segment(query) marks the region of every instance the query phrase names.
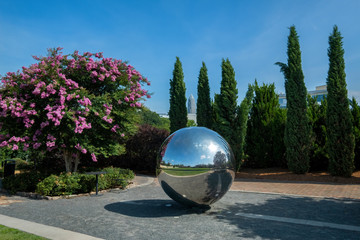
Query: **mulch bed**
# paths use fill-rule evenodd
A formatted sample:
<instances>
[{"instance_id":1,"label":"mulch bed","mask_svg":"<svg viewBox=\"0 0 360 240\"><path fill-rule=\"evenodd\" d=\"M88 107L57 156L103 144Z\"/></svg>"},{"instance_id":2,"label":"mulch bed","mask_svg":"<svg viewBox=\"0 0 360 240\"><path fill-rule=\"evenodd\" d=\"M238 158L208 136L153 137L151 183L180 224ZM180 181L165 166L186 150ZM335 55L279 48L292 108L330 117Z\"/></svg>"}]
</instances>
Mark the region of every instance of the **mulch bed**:
<instances>
[{"instance_id":1,"label":"mulch bed","mask_svg":"<svg viewBox=\"0 0 360 240\"><path fill-rule=\"evenodd\" d=\"M353 173L352 177L348 178L331 176L328 172L312 172L304 174L295 174L286 169L278 168L254 169L245 168L240 170L241 171L236 173L236 178L251 179L263 179L285 181L291 181L314 182L336 183L347 184L360 184L360 170Z\"/></svg>"}]
</instances>

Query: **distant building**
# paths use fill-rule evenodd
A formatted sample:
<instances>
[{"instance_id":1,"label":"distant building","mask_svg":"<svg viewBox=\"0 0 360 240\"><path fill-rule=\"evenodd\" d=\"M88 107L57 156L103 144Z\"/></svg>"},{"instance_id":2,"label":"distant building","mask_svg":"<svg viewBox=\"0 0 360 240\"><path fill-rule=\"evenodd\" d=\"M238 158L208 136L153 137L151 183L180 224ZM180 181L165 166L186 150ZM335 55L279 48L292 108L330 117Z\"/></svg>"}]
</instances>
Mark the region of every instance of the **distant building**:
<instances>
[{"instance_id":1,"label":"distant building","mask_svg":"<svg viewBox=\"0 0 360 240\"><path fill-rule=\"evenodd\" d=\"M189 98L188 99L188 120L192 120L196 122L194 123L197 123L196 118L196 103L194 98L192 94L191 94Z\"/></svg>"},{"instance_id":2,"label":"distant building","mask_svg":"<svg viewBox=\"0 0 360 240\"><path fill-rule=\"evenodd\" d=\"M187 114L188 120L192 120L196 123L197 123L196 118L196 104L195 99L192 94L191 94L189 98L188 99L187 109L188 115ZM165 118L169 118L169 115L166 113L158 113L160 117Z\"/></svg>"},{"instance_id":3,"label":"distant building","mask_svg":"<svg viewBox=\"0 0 360 240\"><path fill-rule=\"evenodd\" d=\"M311 97L316 97L317 102L320 104L322 99L323 100L326 97L328 93L327 90L327 85L323 85L319 86L316 86L316 89L312 91L308 91L308 95L309 93ZM280 93L279 96L279 100L280 108L286 108L287 104L286 94Z\"/></svg>"},{"instance_id":4,"label":"distant building","mask_svg":"<svg viewBox=\"0 0 360 240\"><path fill-rule=\"evenodd\" d=\"M196 114L196 105L195 100L192 94L191 94L189 98L188 99L188 113L192 114Z\"/></svg>"}]
</instances>

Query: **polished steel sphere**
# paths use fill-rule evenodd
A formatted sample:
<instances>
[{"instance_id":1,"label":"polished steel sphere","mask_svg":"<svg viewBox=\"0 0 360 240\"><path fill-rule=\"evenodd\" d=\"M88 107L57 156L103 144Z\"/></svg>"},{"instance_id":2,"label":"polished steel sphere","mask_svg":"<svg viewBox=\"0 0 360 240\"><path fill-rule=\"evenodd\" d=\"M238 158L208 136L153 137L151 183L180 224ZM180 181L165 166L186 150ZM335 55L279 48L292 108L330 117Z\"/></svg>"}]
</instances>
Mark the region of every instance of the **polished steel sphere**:
<instances>
[{"instance_id":1,"label":"polished steel sphere","mask_svg":"<svg viewBox=\"0 0 360 240\"><path fill-rule=\"evenodd\" d=\"M166 194L174 200L184 205L192 207L207 207L224 196L231 186L234 179L234 156L230 147L226 140L217 133L205 127L191 127L178 130L169 136L162 145L159 152L157 166L157 173L159 182Z\"/></svg>"}]
</instances>

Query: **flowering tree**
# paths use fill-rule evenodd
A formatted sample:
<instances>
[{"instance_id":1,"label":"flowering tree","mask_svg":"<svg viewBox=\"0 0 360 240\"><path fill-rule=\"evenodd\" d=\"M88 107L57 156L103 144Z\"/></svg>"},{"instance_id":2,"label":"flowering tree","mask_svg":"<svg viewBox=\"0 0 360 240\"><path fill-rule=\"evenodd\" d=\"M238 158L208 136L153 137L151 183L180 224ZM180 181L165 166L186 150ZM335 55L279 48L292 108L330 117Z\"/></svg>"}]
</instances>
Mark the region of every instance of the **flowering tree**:
<instances>
[{"instance_id":1,"label":"flowering tree","mask_svg":"<svg viewBox=\"0 0 360 240\"><path fill-rule=\"evenodd\" d=\"M142 106L139 101L145 96L150 97L141 86L145 84L150 85L146 78L142 77L138 71L120 60L109 58L104 58L101 53L94 54L87 52L81 55L76 51L70 55L62 55L61 48L49 50L48 57L33 57L38 62L28 67L24 67L16 73L9 72L1 79L2 85L0 92L0 125L1 129L0 142L0 147L10 148L14 151L21 149L25 150L32 149L43 152L57 150L61 150L67 172L76 171L79 163L80 154L91 154L93 161L97 161L96 156L101 154L107 156L119 154L123 149L122 140L133 126L133 112Z\"/></svg>"}]
</instances>

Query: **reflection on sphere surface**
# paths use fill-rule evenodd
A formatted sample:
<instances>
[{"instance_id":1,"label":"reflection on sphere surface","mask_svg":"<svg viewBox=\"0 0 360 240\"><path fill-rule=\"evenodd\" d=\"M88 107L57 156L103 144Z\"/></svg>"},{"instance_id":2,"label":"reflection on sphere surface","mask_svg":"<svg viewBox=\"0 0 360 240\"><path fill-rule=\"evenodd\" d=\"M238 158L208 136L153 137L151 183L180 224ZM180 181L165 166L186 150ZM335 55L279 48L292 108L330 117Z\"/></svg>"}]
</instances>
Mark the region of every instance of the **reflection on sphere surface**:
<instances>
[{"instance_id":1,"label":"reflection on sphere surface","mask_svg":"<svg viewBox=\"0 0 360 240\"><path fill-rule=\"evenodd\" d=\"M181 129L173 133L165 140L160 149L158 157L157 170L159 182L166 194L174 200L184 205L192 207L206 207L222 198L230 188L234 178L234 156L228 143L216 132L204 127L190 127Z\"/></svg>"}]
</instances>

